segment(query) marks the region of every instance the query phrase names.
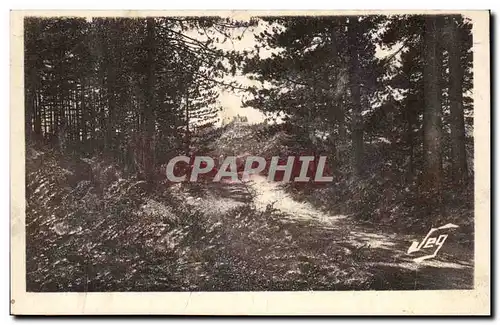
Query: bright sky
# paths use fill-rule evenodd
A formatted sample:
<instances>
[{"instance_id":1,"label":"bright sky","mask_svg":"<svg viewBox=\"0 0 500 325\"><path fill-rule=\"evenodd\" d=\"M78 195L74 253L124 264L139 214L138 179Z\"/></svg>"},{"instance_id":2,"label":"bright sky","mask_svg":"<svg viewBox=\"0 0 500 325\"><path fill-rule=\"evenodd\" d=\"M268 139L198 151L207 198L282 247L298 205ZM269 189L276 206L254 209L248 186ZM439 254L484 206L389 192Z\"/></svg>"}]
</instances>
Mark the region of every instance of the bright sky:
<instances>
[{"instance_id":1,"label":"bright sky","mask_svg":"<svg viewBox=\"0 0 500 325\"><path fill-rule=\"evenodd\" d=\"M243 91L233 91L221 89L219 99L221 105L223 109L220 113L221 122L225 120L230 121L233 117L238 115L247 117L250 124L264 122L265 116L260 110L249 107L242 107L242 102L245 98L246 93ZM246 29L239 29L233 32L234 36L235 36L233 40L226 41L224 44L218 45L222 48L227 50L248 51L254 50L255 42L255 33L260 33L266 28L266 24L260 23L258 26ZM259 82L251 80L247 77L238 73L233 77L226 77L225 81L228 82L235 81L244 86L260 86ZM260 49L259 55L263 58L270 55L273 52ZM242 36L240 40L236 39L238 36Z\"/></svg>"},{"instance_id":2,"label":"bright sky","mask_svg":"<svg viewBox=\"0 0 500 325\"><path fill-rule=\"evenodd\" d=\"M219 114L221 122L231 120L233 117L238 115L247 117L249 123L259 123L264 121L265 115L259 110L248 107L242 107L242 100L245 96L245 91L231 91L220 89L219 101L223 109ZM219 46L224 49L241 51L245 50L250 51L254 49L255 41L254 34L262 32L268 25L260 22L257 27L249 28L243 33L243 28L233 32L234 36L234 40L229 40ZM244 86L261 85L256 81L251 80L247 77L238 74L234 77L226 77L225 81L229 81L233 80ZM381 48L377 45L375 57L382 58L388 56L398 49L400 45L397 44L391 48ZM270 56L274 50L266 49L260 49L259 53L260 57L264 58ZM395 65L399 63L401 52L393 59ZM240 40L237 39L237 36L242 36Z\"/></svg>"}]
</instances>

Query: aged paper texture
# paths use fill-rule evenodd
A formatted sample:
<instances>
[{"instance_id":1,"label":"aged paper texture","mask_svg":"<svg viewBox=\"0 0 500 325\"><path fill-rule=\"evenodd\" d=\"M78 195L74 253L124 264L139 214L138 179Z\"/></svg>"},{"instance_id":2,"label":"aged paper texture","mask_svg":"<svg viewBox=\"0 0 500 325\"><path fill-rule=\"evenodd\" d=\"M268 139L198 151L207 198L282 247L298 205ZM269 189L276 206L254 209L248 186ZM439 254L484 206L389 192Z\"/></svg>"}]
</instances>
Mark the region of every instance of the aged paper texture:
<instances>
[{"instance_id":1,"label":"aged paper texture","mask_svg":"<svg viewBox=\"0 0 500 325\"><path fill-rule=\"evenodd\" d=\"M146 314L183 315L490 315L490 56L488 11L202 11L11 11L11 313L15 315Z\"/></svg>"}]
</instances>

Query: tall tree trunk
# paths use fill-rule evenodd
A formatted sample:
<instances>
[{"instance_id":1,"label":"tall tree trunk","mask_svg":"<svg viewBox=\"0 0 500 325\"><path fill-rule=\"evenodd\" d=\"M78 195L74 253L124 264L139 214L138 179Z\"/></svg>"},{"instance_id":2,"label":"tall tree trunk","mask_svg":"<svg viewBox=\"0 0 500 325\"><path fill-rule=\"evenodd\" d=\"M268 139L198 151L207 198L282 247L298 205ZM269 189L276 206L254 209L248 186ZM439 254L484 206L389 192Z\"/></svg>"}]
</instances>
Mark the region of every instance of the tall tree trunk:
<instances>
[{"instance_id":1,"label":"tall tree trunk","mask_svg":"<svg viewBox=\"0 0 500 325\"><path fill-rule=\"evenodd\" d=\"M43 136L42 131L42 120L41 116L42 114L42 110L41 106L40 99L41 96L39 92L35 92L35 101L34 108L35 106L34 115L35 113L34 122L34 133L40 138Z\"/></svg>"},{"instance_id":2,"label":"tall tree trunk","mask_svg":"<svg viewBox=\"0 0 500 325\"><path fill-rule=\"evenodd\" d=\"M26 89L25 94L25 139L27 139L31 138L32 132L32 124L33 126L32 119L35 114L36 114L36 110L35 91L31 89Z\"/></svg>"},{"instance_id":3,"label":"tall tree trunk","mask_svg":"<svg viewBox=\"0 0 500 325\"><path fill-rule=\"evenodd\" d=\"M41 119L40 114L41 108L39 104L39 98L40 94L37 88L39 84L38 75L38 70L34 67L28 67L29 71L25 79L27 87L26 91L25 104L25 124L26 130L25 130L27 138L31 136L33 131L36 138L41 139L42 135L41 124ZM33 62L28 60L28 64L36 64Z\"/></svg>"},{"instance_id":4,"label":"tall tree trunk","mask_svg":"<svg viewBox=\"0 0 500 325\"><path fill-rule=\"evenodd\" d=\"M363 169L363 157L364 153L363 138L363 124L361 112L362 112L361 102L360 81L360 66L358 48L359 39L358 30L358 17L351 17L349 20L348 40L350 67L350 72L349 83L351 96L352 110L352 141L354 152L354 170L356 175L361 176Z\"/></svg>"},{"instance_id":5,"label":"tall tree trunk","mask_svg":"<svg viewBox=\"0 0 500 325\"><path fill-rule=\"evenodd\" d=\"M405 112L406 118L407 127L406 134L406 141L408 148L408 164L406 174L406 183L410 183L413 178L415 174L414 155L414 150L415 144L413 131L415 124L417 121L417 113L414 107L408 107Z\"/></svg>"},{"instance_id":6,"label":"tall tree trunk","mask_svg":"<svg viewBox=\"0 0 500 325\"><path fill-rule=\"evenodd\" d=\"M448 30L450 38L448 43L450 80L449 89L450 109L451 149L452 177L455 184L464 184L467 180L467 166L465 140L465 129L463 99L463 82L464 72L461 63L461 52L460 31L458 25L460 17L450 17Z\"/></svg>"},{"instance_id":7,"label":"tall tree trunk","mask_svg":"<svg viewBox=\"0 0 500 325\"><path fill-rule=\"evenodd\" d=\"M185 140L184 146L185 144L185 154L189 156L190 154L190 123L189 104L189 89L187 89L186 92L186 96L185 115L185 126L186 130L185 137L184 142Z\"/></svg>"},{"instance_id":8,"label":"tall tree trunk","mask_svg":"<svg viewBox=\"0 0 500 325\"><path fill-rule=\"evenodd\" d=\"M100 55L96 45L96 25L92 22L89 27L87 38L90 56L90 66L89 75L84 76L82 84L83 86L82 98L85 99L86 92L88 92L88 99L82 102L82 109L86 112L85 125L85 136L84 140L87 144L86 148L89 153L93 153L99 144L96 134L96 130L98 125L98 106L96 106L96 96L95 91L97 84L95 77L95 73ZM88 121L88 128L86 125Z\"/></svg>"},{"instance_id":9,"label":"tall tree trunk","mask_svg":"<svg viewBox=\"0 0 500 325\"><path fill-rule=\"evenodd\" d=\"M147 63L148 65L146 91L145 90L146 100L146 104L144 114L145 137L144 146L145 159L144 164L146 177L149 182L153 182L154 170L154 147L153 138L155 130L155 121L154 117L155 107L155 49L155 23L154 18L147 18L147 35L146 39L147 49Z\"/></svg>"},{"instance_id":10,"label":"tall tree trunk","mask_svg":"<svg viewBox=\"0 0 500 325\"><path fill-rule=\"evenodd\" d=\"M424 159L423 183L427 190L440 192L442 169L441 140L442 136L441 123L442 108L441 105L441 75L442 53L440 46L441 17L432 16L425 18L425 55L424 78L424 90L425 104L423 118L424 137L423 141Z\"/></svg>"},{"instance_id":11,"label":"tall tree trunk","mask_svg":"<svg viewBox=\"0 0 500 325\"><path fill-rule=\"evenodd\" d=\"M116 120L115 113L116 109L115 84L114 72L115 68L110 64L110 69L108 69L106 97L108 109L108 115L106 120L105 149L111 154L114 148L114 139L116 132Z\"/></svg>"},{"instance_id":12,"label":"tall tree trunk","mask_svg":"<svg viewBox=\"0 0 500 325\"><path fill-rule=\"evenodd\" d=\"M55 108L54 110L53 105L54 104L49 101L42 107L40 100L38 106L41 108L40 115L41 126L43 123L43 132L44 136L48 141L48 134L49 130L48 125L48 120L47 116L50 116L50 132L53 133L53 125L55 118L56 117L52 115L55 114Z\"/></svg>"},{"instance_id":13,"label":"tall tree trunk","mask_svg":"<svg viewBox=\"0 0 500 325\"><path fill-rule=\"evenodd\" d=\"M118 64L116 64L117 57L116 56L116 40L118 37L114 32L116 22L109 22L108 29L103 38L105 45L103 51L105 56L106 68L106 98L108 109L108 114L106 122L106 143L105 147L108 152L114 156L115 156L116 126L117 124L116 115L117 89L116 85L117 81L116 77Z\"/></svg>"},{"instance_id":14,"label":"tall tree trunk","mask_svg":"<svg viewBox=\"0 0 500 325\"><path fill-rule=\"evenodd\" d=\"M88 148L86 147L88 146L87 139L87 121L88 119L86 107L86 101L85 97L86 89L85 82L86 84L86 77L85 75L82 79L81 83L80 104L81 116L80 123L81 135L80 140L82 144L82 147L84 152L88 152Z\"/></svg>"}]
</instances>

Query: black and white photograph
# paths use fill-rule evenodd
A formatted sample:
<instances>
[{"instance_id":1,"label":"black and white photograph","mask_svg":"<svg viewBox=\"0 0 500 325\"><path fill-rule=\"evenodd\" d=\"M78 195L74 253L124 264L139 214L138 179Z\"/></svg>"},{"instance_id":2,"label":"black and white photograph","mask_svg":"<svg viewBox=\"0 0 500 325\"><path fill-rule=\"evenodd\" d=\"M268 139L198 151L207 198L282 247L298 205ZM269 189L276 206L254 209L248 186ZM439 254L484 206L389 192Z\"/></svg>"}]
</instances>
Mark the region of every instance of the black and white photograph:
<instances>
[{"instance_id":1,"label":"black and white photograph","mask_svg":"<svg viewBox=\"0 0 500 325\"><path fill-rule=\"evenodd\" d=\"M25 183L16 184L23 195L14 206L12 236L22 233L24 247L18 247L24 268L22 281L26 293L73 293L320 292L409 291L470 292L489 285L488 256L478 271L478 250L489 252L488 233L478 234L477 220L489 223L489 163L479 159L489 157L489 87L488 12L415 13L355 12L276 14L245 13L226 15L203 13L144 15L93 15L91 11L78 15L37 15L35 11L20 17L22 50L18 57L22 97L16 107L18 119L16 135L20 153L15 164L21 167ZM476 73L479 47L487 71ZM482 95L478 97L478 75L482 80ZM478 158L478 144L487 152ZM477 30L485 33L478 42Z\"/></svg>"}]
</instances>

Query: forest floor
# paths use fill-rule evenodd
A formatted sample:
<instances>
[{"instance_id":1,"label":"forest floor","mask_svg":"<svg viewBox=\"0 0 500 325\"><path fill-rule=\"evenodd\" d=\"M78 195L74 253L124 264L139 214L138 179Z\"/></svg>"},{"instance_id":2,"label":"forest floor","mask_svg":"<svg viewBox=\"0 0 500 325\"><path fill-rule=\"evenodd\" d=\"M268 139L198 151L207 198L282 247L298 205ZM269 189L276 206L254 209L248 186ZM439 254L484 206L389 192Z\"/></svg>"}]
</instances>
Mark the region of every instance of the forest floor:
<instances>
[{"instance_id":1,"label":"forest floor","mask_svg":"<svg viewBox=\"0 0 500 325\"><path fill-rule=\"evenodd\" d=\"M269 276L279 279L291 275L297 275L294 286L285 285L283 289L297 287L309 290L353 289L388 290L445 289L473 289L474 251L471 234L464 235L460 230L450 229L449 236L436 257L416 263L413 258L433 253L437 247L427 249L425 253L408 255L407 251L413 241L421 242L429 230L414 233L411 228L404 231L387 225L362 222L349 214L333 214L291 194L282 183L269 181L263 175L252 175L251 181L244 182L197 183L193 190L191 185L178 185L176 193L192 207L200 210L210 221L227 225L224 229L233 233L230 237L235 239L227 243L229 250L252 265L261 267L269 271ZM273 215L274 226L268 227L265 236L251 236L259 230L238 223L239 209L249 204L260 213ZM240 141L247 144L235 149L230 145L223 149L237 156L249 151L249 142L244 130L237 132L232 128L230 137L232 142ZM212 145L208 149L209 154L218 155L222 149ZM336 275L330 286L328 282L332 275Z\"/></svg>"},{"instance_id":2,"label":"forest floor","mask_svg":"<svg viewBox=\"0 0 500 325\"><path fill-rule=\"evenodd\" d=\"M303 288L309 290L348 289L393 290L440 289L473 289L473 249L468 242L459 242L452 234L436 257L418 263L407 252L412 242L422 240L426 233L420 233L412 235L396 233L387 227L375 227L360 222L351 216L327 214L306 202L299 202L294 199L276 183L272 183L262 176L258 176L246 184L231 183L207 184L201 195L179 191L189 205L196 209L200 209L210 221L227 225L224 229L233 233L231 241L227 242L228 248L235 255L246 260L248 264L261 267L269 271L271 277L281 278L294 274L298 276L294 287L301 287L299 278L305 276ZM243 206L252 199L257 210L263 212L271 210L278 217L273 226L266 229L266 236L251 236L260 230L242 226L238 221L238 208ZM344 272L341 283L332 280L332 285L328 285L328 276ZM254 197L249 193L247 187L251 187Z\"/></svg>"},{"instance_id":3,"label":"forest floor","mask_svg":"<svg viewBox=\"0 0 500 325\"><path fill-rule=\"evenodd\" d=\"M117 168L96 159L66 158L54 152L29 148L27 154L27 291L187 291L310 290L368 290L473 289L474 251L471 234L463 235L460 228L446 230L449 235L436 257L418 263L413 260L419 254L406 254L413 241L421 241L429 231L401 231L389 225L362 222L350 214L328 212L305 200L300 200L279 183L269 181L262 176L256 176L248 182L218 182L181 183L165 186L161 183L152 191L142 190L141 181L133 178L119 177L106 183L104 175ZM219 146L224 137L239 138L231 128L205 149L216 155L223 148L237 155L249 150L248 146ZM89 177L90 170L101 169L99 176ZM263 145L267 151L273 143L267 141ZM425 253L433 254L434 247Z\"/></svg>"}]
</instances>

